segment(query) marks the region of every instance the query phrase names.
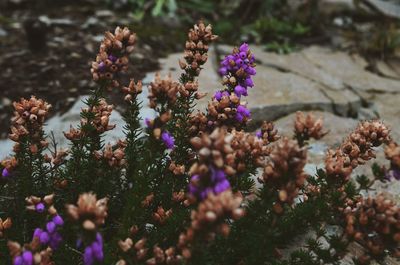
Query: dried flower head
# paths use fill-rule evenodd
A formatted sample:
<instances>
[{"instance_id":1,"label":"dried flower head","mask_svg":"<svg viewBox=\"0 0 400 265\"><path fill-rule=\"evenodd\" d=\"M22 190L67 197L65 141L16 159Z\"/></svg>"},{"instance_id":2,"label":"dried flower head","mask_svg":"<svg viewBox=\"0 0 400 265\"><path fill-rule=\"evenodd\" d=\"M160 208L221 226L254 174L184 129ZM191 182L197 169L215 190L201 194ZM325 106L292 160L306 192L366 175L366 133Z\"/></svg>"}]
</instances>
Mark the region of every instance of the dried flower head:
<instances>
[{"instance_id":1,"label":"dried flower head","mask_svg":"<svg viewBox=\"0 0 400 265\"><path fill-rule=\"evenodd\" d=\"M206 198L209 192L213 192L218 193L230 188L230 184L226 177L224 169L229 166L225 161L227 155L233 152L233 150L230 145L233 136L228 135L225 129L217 128L209 135L205 133L198 137L192 138L190 142L198 154L198 161L191 167L190 172L192 176L189 187L189 192L196 197L200 199Z\"/></svg>"},{"instance_id":2,"label":"dried flower head","mask_svg":"<svg viewBox=\"0 0 400 265\"><path fill-rule=\"evenodd\" d=\"M400 180L400 147L397 143L393 142L390 142L385 149L385 154L386 158L390 161L390 166L389 170L387 170L386 174L386 178L390 180L391 179L393 178L397 180Z\"/></svg>"},{"instance_id":3,"label":"dried flower head","mask_svg":"<svg viewBox=\"0 0 400 265\"><path fill-rule=\"evenodd\" d=\"M10 139L16 142L20 142L21 137L28 136L35 141L42 141L42 130L45 120L48 115L48 112L51 107L51 105L41 99L37 99L37 98L33 96L29 99L22 99L18 102L13 103L15 111L12 119L11 120L11 132L9 136Z\"/></svg>"},{"instance_id":4,"label":"dried flower head","mask_svg":"<svg viewBox=\"0 0 400 265\"><path fill-rule=\"evenodd\" d=\"M296 120L295 118L294 128L295 136L301 146L305 141L307 141L312 138L318 140L320 139L328 133L324 131L323 130L323 122L322 118L320 118L316 119L314 115L310 113L309 112L306 116L303 112L298 111L296 114Z\"/></svg>"},{"instance_id":5,"label":"dried flower head","mask_svg":"<svg viewBox=\"0 0 400 265\"><path fill-rule=\"evenodd\" d=\"M126 95L124 99L129 102L130 102L137 97L137 95L141 93L143 85L142 86L142 81L138 81L136 84L132 78L128 86L127 87L123 87L122 90Z\"/></svg>"},{"instance_id":6,"label":"dried flower head","mask_svg":"<svg viewBox=\"0 0 400 265\"><path fill-rule=\"evenodd\" d=\"M170 104L170 106L175 103L177 99L179 90L180 90L182 85L180 83L173 81L171 75L169 75L164 79L162 79L159 73L156 73L155 80L148 85L149 91L149 95L148 95L150 107L155 109L158 105Z\"/></svg>"},{"instance_id":7,"label":"dried flower head","mask_svg":"<svg viewBox=\"0 0 400 265\"><path fill-rule=\"evenodd\" d=\"M265 166L263 175L260 181L264 183L267 187L277 191L279 199L275 207L275 210L281 210L280 204L285 203L292 204L298 193L300 188L302 188L306 180L307 174L303 170L307 160L307 153L305 149L300 147L296 141L283 138L274 145L268 159L267 165Z\"/></svg>"},{"instance_id":8,"label":"dried flower head","mask_svg":"<svg viewBox=\"0 0 400 265\"><path fill-rule=\"evenodd\" d=\"M172 213L172 209L170 209L166 211L165 210L162 206L159 206L156 211L157 212L154 212L152 216L153 216L153 220L162 225L165 224L166 220L170 217Z\"/></svg>"},{"instance_id":9,"label":"dried flower head","mask_svg":"<svg viewBox=\"0 0 400 265\"><path fill-rule=\"evenodd\" d=\"M113 105L108 105L105 99L100 99L98 104L90 108L83 108L82 111L84 113L90 113L95 117L89 122L87 118L81 118L81 129L76 129L71 126L70 132L64 132L65 137L70 140L76 140L85 135L92 134L93 130L100 134L110 130L114 129L116 125L109 124L110 117L113 109Z\"/></svg>"},{"instance_id":10,"label":"dried flower head","mask_svg":"<svg viewBox=\"0 0 400 265\"><path fill-rule=\"evenodd\" d=\"M12 222L11 217L10 219L9 217L4 220L1 217L0 220L0 238L3 238L5 232L11 228L12 226Z\"/></svg>"},{"instance_id":11,"label":"dried flower head","mask_svg":"<svg viewBox=\"0 0 400 265\"><path fill-rule=\"evenodd\" d=\"M85 193L80 195L76 206L70 204L66 206L67 213L71 219L82 224L82 226L85 230L92 231L96 230L96 228L104 224L105 220L107 216L107 205L108 199L104 198L97 201L96 195L92 193Z\"/></svg>"},{"instance_id":12,"label":"dried flower head","mask_svg":"<svg viewBox=\"0 0 400 265\"><path fill-rule=\"evenodd\" d=\"M392 201L388 199L380 193L376 198L361 198L357 201L350 201L344 211L346 223L346 227L345 231L348 236L352 237L366 247L369 253L375 256L382 255L386 249L393 250L398 249L400 240L400 208Z\"/></svg>"},{"instance_id":13,"label":"dried flower head","mask_svg":"<svg viewBox=\"0 0 400 265\"><path fill-rule=\"evenodd\" d=\"M14 171L16 170L17 166L18 163L16 158L14 157L10 157L12 158L8 158L1 161L2 170L1 171L1 178L5 180L9 179L13 174Z\"/></svg>"},{"instance_id":14,"label":"dried flower head","mask_svg":"<svg viewBox=\"0 0 400 265\"><path fill-rule=\"evenodd\" d=\"M242 196L236 196L229 190L216 195L210 194L207 199L200 203L196 211L193 211L191 215L191 225L186 232L181 234L179 238L178 247L182 252L183 257L187 259L191 257L191 253L190 246L193 241L198 240L204 240L208 241L213 239L217 233L227 236L230 230L229 225L224 221L227 219L237 220L244 215L244 211L240 207L242 200Z\"/></svg>"},{"instance_id":15,"label":"dried flower head","mask_svg":"<svg viewBox=\"0 0 400 265\"><path fill-rule=\"evenodd\" d=\"M381 121L365 121L360 123L354 132L352 132L336 151L330 150L328 152L325 161L325 166L328 178L338 180L340 183L347 182L354 168L375 157L373 150L373 148L390 141L389 130Z\"/></svg>"},{"instance_id":16,"label":"dried flower head","mask_svg":"<svg viewBox=\"0 0 400 265\"><path fill-rule=\"evenodd\" d=\"M278 132L275 128L275 126L273 122L270 122L264 121L259 131L256 132L256 136L264 141L264 145L267 145L280 139L280 135L279 137Z\"/></svg>"},{"instance_id":17,"label":"dried flower head","mask_svg":"<svg viewBox=\"0 0 400 265\"><path fill-rule=\"evenodd\" d=\"M185 46L184 58L186 62L180 60L179 63L180 67L186 72L182 75L188 78L185 79L190 79L189 76L198 76L201 70L201 66L205 64L208 58L207 51L208 53L210 43L218 38L212 33L212 29L211 24L207 26L201 21L191 29L188 34L188 39Z\"/></svg>"},{"instance_id":18,"label":"dried flower head","mask_svg":"<svg viewBox=\"0 0 400 265\"><path fill-rule=\"evenodd\" d=\"M250 110L248 110L245 104L240 102L240 98L236 94L225 91L218 91L214 96L212 101L208 105L208 125L213 128L221 126L227 126L228 128L232 128L241 129L247 122L250 118Z\"/></svg>"},{"instance_id":19,"label":"dried flower head","mask_svg":"<svg viewBox=\"0 0 400 265\"><path fill-rule=\"evenodd\" d=\"M30 196L25 199L27 204L27 210L34 211L38 213L42 213L47 212L51 215L53 216L57 214L57 210L55 208L53 204L55 195L54 194L50 194L50 195L45 196L42 198L34 196Z\"/></svg>"},{"instance_id":20,"label":"dried flower head","mask_svg":"<svg viewBox=\"0 0 400 265\"><path fill-rule=\"evenodd\" d=\"M126 142L120 140L114 148L110 143L106 144L103 151L95 151L94 154L97 159L105 161L110 167L121 167L125 165L126 164L125 153Z\"/></svg>"},{"instance_id":21,"label":"dried flower head","mask_svg":"<svg viewBox=\"0 0 400 265\"><path fill-rule=\"evenodd\" d=\"M127 28L116 27L113 35L110 31L105 33L105 37L100 46L100 49L95 61L92 64L91 72L93 77L93 80L99 82L107 82L108 88L119 86L118 78L118 74L126 71L129 60L128 56L133 50L136 39L136 35Z\"/></svg>"}]
</instances>

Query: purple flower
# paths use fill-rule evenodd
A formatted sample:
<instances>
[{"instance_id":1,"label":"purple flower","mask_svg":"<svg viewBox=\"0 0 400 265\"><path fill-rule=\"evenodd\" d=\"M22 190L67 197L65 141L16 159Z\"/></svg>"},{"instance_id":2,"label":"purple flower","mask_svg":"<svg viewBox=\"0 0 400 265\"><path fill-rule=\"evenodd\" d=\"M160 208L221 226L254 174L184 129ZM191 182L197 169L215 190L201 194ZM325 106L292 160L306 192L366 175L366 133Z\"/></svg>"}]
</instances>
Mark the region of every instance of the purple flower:
<instances>
[{"instance_id":1,"label":"purple flower","mask_svg":"<svg viewBox=\"0 0 400 265\"><path fill-rule=\"evenodd\" d=\"M117 57L112 55L109 55L108 58L111 62L115 63L117 61Z\"/></svg>"},{"instance_id":2,"label":"purple flower","mask_svg":"<svg viewBox=\"0 0 400 265\"><path fill-rule=\"evenodd\" d=\"M102 237L98 232L96 235L96 240L94 241L89 245L85 248L83 257L84 263L86 265L91 265L95 263L95 262L99 262L103 261L104 257L103 246L103 241Z\"/></svg>"},{"instance_id":3,"label":"purple flower","mask_svg":"<svg viewBox=\"0 0 400 265\"><path fill-rule=\"evenodd\" d=\"M22 256L18 256L14 259L14 263L12 264L17 265L25 265L23 264L24 262Z\"/></svg>"},{"instance_id":4,"label":"purple flower","mask_svg":"<svg viewBox=\"0 0 400 265\"><path fill-rule=\"evenodd\" d=\"M24 251L22 254L22 258L23 262L24 265L32 265L33 263L33 256L32 252L28 251Z\"/></svg>"},{"instance_id":5,"label":"purple flower","mask_svg":"<svg viewBox=\"0 0 400 265\"><path fill-rule=\"evenodd\" d=\"M38 213L43 213L45 209L45 205L43 203L40 203L36 204L35 208Z\"/></svg>"},{"instance_id":6,"label":"purple flower","mask_svg":"<svg viewBox=\"0 0 400 265\"><path fill-rule=\"evenodd\" d=\"M50 236L49 246L54 250L57 249L62 241L62 237L60 233L56 232L54 233Z\"/></svg>"},{"instance_id":7,"label":"purple flower","mask_svg":"<svg viewBox=\"0 0 400 265\"><path fill-rule=\"evenodd\" d=\"M391 166L391 168L386 172L385 177L387 180L391 180L393 178L397 180L400 180L400 168L399 168L395 166Z\"/></svg>"},{"instance_id":8,"label":"purple flower","mask_svg":"<svg viewBox=\"0 0 400 265\"><path fill-rule=\"evenodd\" d=\"M204 200L208 195L208 194L212 192L216 194L220 193L230 188L230 184L226 177L225 172L221 169L216 169L211 165L209 175L202 176L198 175L192 175L189 186L189 193L190 193L201 200Z\"/></svg>"},{"instance_id":9,"label":"purple flower","mask_svg":"<svg viewBox=\"0 0 400 265\"><path fill-rule=\"evenodd\" d=\"M11 172L6 168L5 167L2 171L2 176L3 178L7 178L11 177Z\"/></svg>"},{"instance_id":10,"label":"purple flower","mask_svg":"<svg viewBox=\"0 0 400 265\"><path fill-rule=\"evenodd\" d=\"M237 85L234 89L235 94L239 97L243 96L241 95L247 96L247 89L244 87L240 85Z\"/></svg>"},{"instance_id":11,"label":"purple flower","mask_svg":"<svg viewBox=\"0 0 400 265\"><path fill-rule=\"evenodd\" d=\"M41 232L39 237L40 241L40 243L44 245L49 243L50 239L50 237L48 233L46 232Z\"/></svg>"},{"instance_id":12,"label":"purple flower","mask_svg":"<svg viewBox=\"0 0 400 265\"><path fill-rule=\"evenodd\" d=\"M256 137L260 139L261 139L263 135L262 132L263 131L257 131L256 133Z\"/></svg>"},{"instance_id":13,"label":"purple flower","mask_svg":"<svg viewBox=\"0 0 400 265\"><path fill-rule=\"evenodd\" d=\"M148 118L144 118L146 119L144 120L147 127L147 128L151 128L152 126L152 120Z\"/></svg>"},{"instance_id":14,"label":"purple flower","mask_svg":"<svg viewBox=\"0 0 400 265\"><path fill-rule=\"evenodd\" d=\"M37 228L34 230L33 237L40 237L40 236L43 231L42 229L38 228Z\"/></svg>"},{"instance_id":15,"label":"purple flower","mask_svg":"<svg viewBox=\"0 0 400 265\"><path fill-rule=\"evenodd\" d=\"M51 234L54 233L55 229L56 231L56 224L53 222L51 221L47 223L46 226L47 231Z\"/></svg>"},{"instance_id":16,"label":"purple flower","mask_svg":"<svg viewBox=\"0 0 400 265\"><path fill-rule=\"evenodd\" d=\"M164 143L168 149L173 149L175 144L175 140L174 137L167 132L163 132L161 136L161 138Z\"/></svg>"},{"instance_id":17,"label":"purple flower","mask_svg":"<svg viewBox=\"0 0 400 265\"><path fill-rule=\"evenodd\" d=\"M57 215L53 217L52 221L58 226L63 226L64 222L64 221L60 215Z\"/></svg>"},{"instance_id":18,"label":"purple flower","mask_svg":"<svg viewBox=\"0 0 400 265\"><path fill-rule=\"evenodd\" d=\"M100 62L98 66L99 73L100 72L105 72L106 68L106 66L104 62Z\"/></svg>"}]
</instances>

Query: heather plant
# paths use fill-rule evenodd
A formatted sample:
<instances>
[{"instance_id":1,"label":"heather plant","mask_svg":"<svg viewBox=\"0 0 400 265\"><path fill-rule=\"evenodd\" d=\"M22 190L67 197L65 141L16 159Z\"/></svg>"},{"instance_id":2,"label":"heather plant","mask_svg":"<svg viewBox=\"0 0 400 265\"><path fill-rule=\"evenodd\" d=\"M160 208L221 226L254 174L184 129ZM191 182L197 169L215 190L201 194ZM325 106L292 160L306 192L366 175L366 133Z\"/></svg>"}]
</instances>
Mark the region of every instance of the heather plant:
<instances>
[{"instance_id":1,"label":"heather plant","mask_svg":"<svg viewBox=\"0 0 400 265\"><path fill-rule=\"evenodd\" d=\"M356 262L366 264L373 259L382 259L385 255L399 256L400 226L400 207L382 193L372 197L366 192L378 181L393 181L400 178L400 147L389 137L390 130L380 121L362 121L338 148L327 151L324 168L319 168L314 176L303 170L307 162L307 145L312 141L321 139L326 133L322 119L310 114L297 113L292 138L281 137L271 121L264 121L259 130L253 133L245 130L252 116L244 98L255 88L252 78L256 73L255 56L245 42L223 58L219 72L223 83L211 98L206 110L195 110L196 101L205 95L199 90L198 77L207 60L209 47L216 38L210 25L199 22L189 31L183 58L178 63L183 72L178 80L157 74L149 85L148 104L157 113L154 118L145 118L143 128L139 111L142 105L139 96L143 89L142 82L132 79L125 85L123 75L129 65L129 54L134 51L136 35L127 28L118 28L112 33L107 31L91 70L93 79L98 85L85 102L80 123L63 134L70 142L68 150L59 148L52 135L46 135L43 128L51 105L34 97L15 102L10 137L15 143L13 154L1 162L0 264L28 265L71 264L149 264L338 264L347 252L350 242L363 245L364 253L354 258ZM125 138L115 143L104 143L104 135L117 125L109 123L113 106L107 103L109 90L119 90L126 105L125 122ZM375 157L375 147L386 145L385 153L389 166L373 165L374 176L351 177L354 169ZM308 237L305 243L292 244L296 237Z\"/></svg>"}]
</instances>

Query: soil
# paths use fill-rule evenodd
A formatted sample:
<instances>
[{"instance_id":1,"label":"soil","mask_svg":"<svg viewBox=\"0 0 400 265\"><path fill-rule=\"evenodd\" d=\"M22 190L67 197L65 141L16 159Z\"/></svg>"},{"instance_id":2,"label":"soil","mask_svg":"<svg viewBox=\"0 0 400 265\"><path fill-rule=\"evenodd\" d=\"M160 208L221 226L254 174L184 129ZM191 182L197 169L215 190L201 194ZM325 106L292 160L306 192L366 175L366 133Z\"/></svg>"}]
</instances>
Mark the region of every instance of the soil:
<instances>
[{"instance_id":1,"label":"soil","mask_svg":"<svg viewBox=\"0 0 400 265\"><path fill-rule=\"evenodd\" d=\"M106 30L111 30L117 25L127 25L131 28L133 23L130 17L130 11L111 11L100 1L34 0L1 0L0 5L0 123L0 138L6 138L12 113L12 102L22 97L33 95L45 99L53 105L52 114L66 111L76 100L78 96L86 94L96 85L91 81L90 69L91 61L95 58L102 35ZM158 66L158 58L165 55L168 51L179 49L176 44L169 44L163 41L163 36L169 35L161 26L159 30L149 30L158 34L148 34L142 37L138 31L138 44L131 58L131 66L127 75L136 79L142 79L147 72L156 70ZM113 94L112 98L114 102L120 100L121 96ZM144 30L147 25L138 25L134 29Z\"/></svg>"}]
</instances>

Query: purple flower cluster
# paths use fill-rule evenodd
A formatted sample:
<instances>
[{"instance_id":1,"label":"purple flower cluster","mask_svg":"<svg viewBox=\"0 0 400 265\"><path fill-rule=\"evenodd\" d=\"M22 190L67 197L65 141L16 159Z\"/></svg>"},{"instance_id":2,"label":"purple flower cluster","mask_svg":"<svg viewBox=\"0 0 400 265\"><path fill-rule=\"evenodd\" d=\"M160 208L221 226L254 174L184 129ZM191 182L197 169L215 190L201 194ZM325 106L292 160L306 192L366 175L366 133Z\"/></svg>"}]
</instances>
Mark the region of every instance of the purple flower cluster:
<instances>
[{"instance_id":1,"label":"purple flower cluster","mask_svg":"<svg viewBox=\"0 0 400 265\"><path fill-rule=\"evenodd\" d=\"M175 144L175 140L173 136L169 133L165 131L165 132L162 133L161 138L164 143L168 149L172 150L174 148Z\"/></svg>"},{"instance_id":2,"label":"purple flower cluster","mask_svg":"<svg viewBox=\"0 0 400 265\"><path fill-rule=\"evenodd\" d=\"M234 50L232 54L228 55L222 60L221 65L219 72L222 76L226 76L229 80L230 77L235 77L236 81L235 86L230 88L239 97L243 96L247 96L247 89L254 86L253 80L250 77L256 74L256 72L254 63L255 61L254 55L250 52L248 44L244 43L238 48Z\"/></svg>"},{"instance_id":3,"label":"purple flower cluster","mask_svg":"<svg viewBox=\"0 0 400 265\"><path fill-rule=\"evenodd\" d=\"M210 175L206 177L207 176L193 175L191 178L189 186L189 193L201 200L204 200L210 192L218 194L230 188L230 184L226 176L225 172L221 169L216 169L211 166L210 169Z\"/></svg>"},{"instance_id":4,"label":"purple flower cluster","mask_svg":"<svg viewBox=\"0 0 400 265\"><path fill-rule=\"evenodd\" d=\"M57 215L52 218L52 220L47 223L45 229L36 228L34 232L33 237L38 237L42 245L49 245L53 250L58 248L58 247L62 241L62 237L60 233L56 229L64 225L64 221L60 215Z\"/></svg>"},{"instance_id":5,"label":"purple flower cluster","mask_svg":"<svg viewBox=\"0 0 400 265\"><path fill-rule=\"evenodd\" d=\"M32 252L30 251L25 250L20 256L15 257L13 264L16 265L33 265L33 262L34 260Z\"/></svg>"},{"instance_id":6,"label":"purple flower cluster","mask_svg":"<svg viewBox=\"0 0 400 265\"><path fill-rule=\"evenodd\" d=\"M104 258L103 245L103 239L100 233L98 233L97 232L95 241L94 241L89 245L85 247L84 252L83 260L85 265L91 265L96 263L97 262L102 262Z\"/></svg>"}]
</instances>

